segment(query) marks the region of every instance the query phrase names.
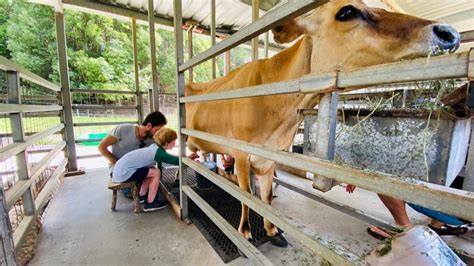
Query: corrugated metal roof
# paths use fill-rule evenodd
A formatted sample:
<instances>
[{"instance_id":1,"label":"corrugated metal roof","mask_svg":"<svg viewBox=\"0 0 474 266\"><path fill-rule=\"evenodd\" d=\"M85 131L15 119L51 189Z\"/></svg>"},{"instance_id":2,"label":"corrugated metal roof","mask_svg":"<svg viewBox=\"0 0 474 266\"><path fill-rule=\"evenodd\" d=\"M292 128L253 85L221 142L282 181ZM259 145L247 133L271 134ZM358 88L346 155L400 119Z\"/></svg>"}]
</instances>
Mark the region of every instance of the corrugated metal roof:
<instances>
[{"instance_id":1,"label":"corrugated metal roof","mask_svg":"<svg viewBox=\"0 0 474 266\"><path fill-rule=\"evenodd\" d=\"M399 11L423 18L447 22L461 32L474 30L474 0L364 0L370 6ZM227 32L230 30L236 31L252 22L252 13L251 0L216 0L216 20L217 32ZM70 8L76 7L79 9L91 3L103 5L104 8L112 6L135 11L146 15L148 11L148 0L100 0L96 1L82 0L29 0L32 2L53 5L58 1L62 1ZM210 22L210 0L182 0L183 14L183 19L197 21L203 28L209 28ZM155 15L172 20L173 14L173 0L154 0L154 7ZM286 2L279 0L260 0L261 6L267 9ZM267 12L261 9L260 16L263 16Z\"/></svg>"}]
</instances>

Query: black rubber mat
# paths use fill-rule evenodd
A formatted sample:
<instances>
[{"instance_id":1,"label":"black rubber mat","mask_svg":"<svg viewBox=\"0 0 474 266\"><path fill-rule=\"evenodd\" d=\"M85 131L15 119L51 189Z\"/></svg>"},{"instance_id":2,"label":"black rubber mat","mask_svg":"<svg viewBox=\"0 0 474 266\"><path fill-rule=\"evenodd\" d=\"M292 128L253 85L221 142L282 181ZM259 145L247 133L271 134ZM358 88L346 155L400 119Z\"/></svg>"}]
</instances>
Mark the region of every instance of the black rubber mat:
<instances>
[{"instance_id":1,"label":"black rubber mat","mask_svg":"<svg viewBox=\"0 0 474 266\"><path fill-rule=\"evenodd\" d=\"M227 263L240 256L237 248L217 226L190 200L189 207L189 213L192 222L204 236L224 262ZM201 190L197 188L195 173L192 169L188 168L187 182L191 187L228 222L237 229L240 223L241 209L241 203L223 190L216 186L209 190ZM251 226L252 239L251 243L257 247L268 241L265 232L263 224L263 218L251 210L249 219ZM161 182L173 195L178 201L179 197L179 188L173 188L177 167L164 166Z\"/></svg>"}]
</instances>

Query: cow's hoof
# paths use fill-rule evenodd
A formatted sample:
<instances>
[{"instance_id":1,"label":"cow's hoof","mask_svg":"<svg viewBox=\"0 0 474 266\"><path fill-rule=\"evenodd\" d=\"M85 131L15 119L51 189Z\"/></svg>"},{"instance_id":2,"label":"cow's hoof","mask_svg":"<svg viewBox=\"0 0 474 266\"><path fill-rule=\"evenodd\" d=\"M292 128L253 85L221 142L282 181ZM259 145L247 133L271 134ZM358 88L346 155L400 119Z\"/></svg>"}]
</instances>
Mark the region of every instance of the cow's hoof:
<instances>
[{"instance_id":1,"label":"cow's hoof","mask_svg":"<svg viewBox=\"0 0 474 266\"><path fill-rule=\"evenodd\" d=\"M274 236L270 236L268 237L270 242L274 245L282 248L286 248L288 246L288 242L287 241L279 229L279 232Z\"/></svg>"}]
</instances>

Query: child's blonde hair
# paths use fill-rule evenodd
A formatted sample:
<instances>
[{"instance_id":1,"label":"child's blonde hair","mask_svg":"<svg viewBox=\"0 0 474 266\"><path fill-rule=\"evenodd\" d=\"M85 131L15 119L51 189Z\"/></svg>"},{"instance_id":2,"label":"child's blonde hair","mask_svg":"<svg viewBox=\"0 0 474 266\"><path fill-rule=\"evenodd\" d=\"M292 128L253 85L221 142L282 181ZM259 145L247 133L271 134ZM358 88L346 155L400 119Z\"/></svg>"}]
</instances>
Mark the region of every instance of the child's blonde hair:
<instances>
[{"instance_id":1,"label":"child's blonde hair","mask_svg":"<svg viewBox=\"0 0 474 266\"><path fill-rule=\"evenodd\" d=\"M155 133L153 138L156 143L161 146L164 146L169 143L177 139L177 133L173 130L169 128L161 128Z\"/></svg>"}]
</instances>

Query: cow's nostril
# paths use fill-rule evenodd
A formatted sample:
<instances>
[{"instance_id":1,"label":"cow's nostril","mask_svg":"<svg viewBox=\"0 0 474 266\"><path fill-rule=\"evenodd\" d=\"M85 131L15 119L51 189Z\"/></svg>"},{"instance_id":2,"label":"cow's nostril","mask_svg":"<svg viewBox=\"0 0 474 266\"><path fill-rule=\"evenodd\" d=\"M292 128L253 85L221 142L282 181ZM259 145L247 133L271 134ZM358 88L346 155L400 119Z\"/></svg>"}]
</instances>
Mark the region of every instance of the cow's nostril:
<instances>
[{"instance_id":1,"label":"cow's nostril","mask_svg":"<svg viewBox=\"0 0 474 266\"><path fill-rule=\"evenodd\" d=\"M275 27L274 31L275 29L275 32L279 33L283 31L283 26L278 26L276 27Z\"/></svg>"},{"instance_id":2,"label":"cow's nostril","mask_svg":"<svg viewBox=\"0 0 474 266\"><path fill-rule=\"evenodd\" d=\"M433 31L436 36L440 42L440 44L443 49L447 49L451 50L459 46L460 36L460 34L453 28L447 25L437 25L433 26Z\"/></svg>"}]
</instances>

